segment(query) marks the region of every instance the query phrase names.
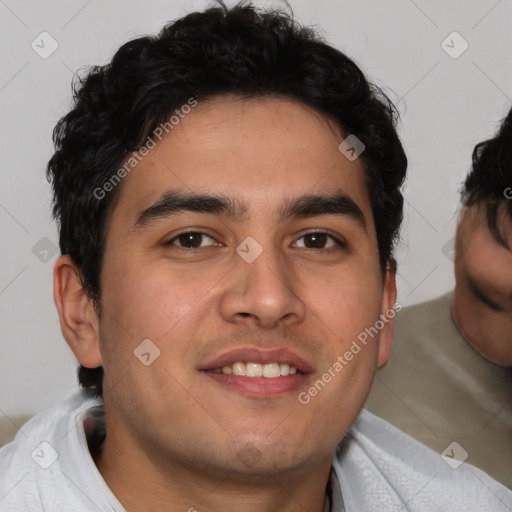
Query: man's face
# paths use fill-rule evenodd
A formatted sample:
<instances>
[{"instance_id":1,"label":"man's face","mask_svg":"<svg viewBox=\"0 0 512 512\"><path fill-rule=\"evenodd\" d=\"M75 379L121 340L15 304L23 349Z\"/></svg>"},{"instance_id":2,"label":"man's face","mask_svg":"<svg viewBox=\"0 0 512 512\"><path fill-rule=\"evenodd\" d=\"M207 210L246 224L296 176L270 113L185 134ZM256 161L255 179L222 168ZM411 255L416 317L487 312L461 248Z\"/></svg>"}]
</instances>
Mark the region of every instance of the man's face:
<instances>
[{"instance_id":1,"label":"man's face","mask_svg":"<svg viewBox=\"0 0 512 512\"><path fill-rule=\"evenodd\" d=\"M245 100L226 98L197 105L127 177L109 223L101 279L103 313L99 328L99 348L105 373L104 400L112 435L129 436L155 455L196 469L269 473L312 465L329 456L359 412L370 389L377 363L386 361L391 343L379 343L377 336L367 342L306 405L298 400L299 393L305 392L346 353L357 336L391 308L395 300L394 276L388 273L384 283L380 272L376 236L361 160L349 161L337 148L343 137L325 118L305 106L279 99ZM213 369L238 363L281 363L299 367L296 375L271 378L217 374ZM203 211L173 210L161 202L170 191L184 195L206 195L230 198L234 212L223 210L213 200L194 201L195 208ZM307 195L325 198L300 202L287 214L285 208Z\"/></svg>"},{"instance_id":2,"label":"man's face","mask_svg":"<svg viewBox=\"0 0 512 512\"><path fill-rule=\"evenodd\" d=\"M498 243L489 229L485 214L485 205L477 205L462 209L457 231L455 269L456 285L454 294L453 309L454 318L469 343L485 357L494 363L504 366L512 366L512 252ZM512 224L503 203L498 210L497 219L498 228L510 245L512 241Z\"/></svg>"}]
</instances>

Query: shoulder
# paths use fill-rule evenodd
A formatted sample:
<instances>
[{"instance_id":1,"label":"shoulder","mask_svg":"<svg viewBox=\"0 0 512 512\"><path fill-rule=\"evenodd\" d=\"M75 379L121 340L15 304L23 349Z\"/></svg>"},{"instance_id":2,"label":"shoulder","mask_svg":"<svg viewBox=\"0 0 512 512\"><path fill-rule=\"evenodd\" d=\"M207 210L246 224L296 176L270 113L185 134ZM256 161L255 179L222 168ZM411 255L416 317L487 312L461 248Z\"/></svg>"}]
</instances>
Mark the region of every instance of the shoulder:
<instances>
[{"instance_id":1,"label":"shoulder","mask_svg":"<svg viewBox=\"0 0 512 512\"><path fill-rule=\"evenodd\" d=\"M0 449L0 510L8 512L16 510L30 511L43 510L42 503L49 503L54 507L76 502L76 490L62 469L63 461L73 455L69 452L78 448L77 443L72 443L71 439L76 433L76 417L80 412L98 404L98 399L87 398L79 390L67 393L62 401L40 412L30 419L18 432L14 440ZM51 497L47 502L45 496Z\"/></svg>"},{"instance_id":2,"label":"shoulder","mask_svg":"<svg viewBox=\"0 0 512 512\"><path fill-rule=\"evenodd\" d=\"M406 504L411 511L441 510L462 511L509 511L512 505L512 492L478 469L462 462L463 455L455 445L441 454L435 452L381 419L363 409L344 441L340 444L334 460L347 510L396 510Z\"/></svg>"},{"instance_id":3,"label":"shoulder","mask_svg":"<svg viewBox=\"0 0 512 512\"><path fill-rule=\"evenodd\" d=\"M444 321L451 318L451 303L453 295L453 289L440 296L430 300L405 307L396 314L396 323L399 328L402 324L406 326L413 325L428 325L433 324L437 325L440 318Z\"/></svg>"}]
</instances>

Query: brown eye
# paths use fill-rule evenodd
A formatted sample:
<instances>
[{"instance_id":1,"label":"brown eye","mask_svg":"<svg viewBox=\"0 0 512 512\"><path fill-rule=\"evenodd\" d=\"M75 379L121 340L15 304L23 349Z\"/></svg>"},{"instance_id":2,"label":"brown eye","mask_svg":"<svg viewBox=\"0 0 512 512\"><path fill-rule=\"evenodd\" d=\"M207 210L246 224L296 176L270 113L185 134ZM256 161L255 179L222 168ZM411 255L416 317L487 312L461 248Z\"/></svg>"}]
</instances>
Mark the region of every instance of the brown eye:
<instances>
[{"instance_id":1,"label":"brown eye","mask_svg":"<svg viewBox=\"0 0 512 512\"><path fill-rule=\"evenodd\" d=\"M326 233L322 232L312 232L304 235L298 240L304 239L304 243L303 247L310 249L323 249L327 250L332 249L337 247L335 246L343 247L345 244L338 240L334 237ZM330 243L330 245L326 245Z\"/></svg>"},{"instance_id":2,"label":"brown eye","mask_svg":"<svg viewBox=\"0 0 512 512\"><path fill-rule=\"evenodd\" d=\"M194 249L204 247L206 247L201 245L205 238L209 239L213 241L213 238L208 235L204 233L198 232L186 232L178 235L167 242L166 245L176 245L181 248L187 248Z\"/></svg>"}]
</instances>

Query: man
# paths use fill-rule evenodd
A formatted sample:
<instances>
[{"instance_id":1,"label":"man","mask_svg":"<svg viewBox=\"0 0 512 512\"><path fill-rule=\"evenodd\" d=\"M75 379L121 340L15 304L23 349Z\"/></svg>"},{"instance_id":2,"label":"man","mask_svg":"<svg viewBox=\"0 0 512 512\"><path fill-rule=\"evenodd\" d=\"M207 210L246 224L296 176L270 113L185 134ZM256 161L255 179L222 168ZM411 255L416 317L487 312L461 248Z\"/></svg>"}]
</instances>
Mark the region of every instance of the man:
<instances>
[{"instance_id":1,"label":"man","mask_svg":"<svg viewBox=\"0 0 512 512\"><path fill-rule=\"evenodd\" d=\"M196 12L166 27L158 36L141 38L123 45L108 66L93 69L76 93L74 109L59 123L55 133L56 151L47 168L53 183L62 254L55 266L55 297L63 334L81 366L79 381L89 396L77 395L34 418L12 444L0 451L2 508L12 510L21 503L23 510L279 511L464 510L507 510L512 498L506 489L475 468L465 466L454 472L438 455L362 409L378 365L387 361L391 346L396 293L392 250L402 216L402 187L407 161L394 128L394 109L352 61L280 12L260 13L249 5ZM369 340L357 339L365 328L374 327L379 332Z\"/></svg>"},{"instance_id":2,"label":"man","mask_svg":"<svg viewBox=\"0 0 512 512\"><path fill-rule=\"evenodd\" d=\"M377 378L367 405L369 409L440 453L454 441L461 456L512 489L512 200L512 109L508 114L495 137L476 146L473 153L473 165L462 190L462 203L455 240L455 289L437 299L407 308L399 314L391 361L377 372Z\"/></svg>"}]
</instances>

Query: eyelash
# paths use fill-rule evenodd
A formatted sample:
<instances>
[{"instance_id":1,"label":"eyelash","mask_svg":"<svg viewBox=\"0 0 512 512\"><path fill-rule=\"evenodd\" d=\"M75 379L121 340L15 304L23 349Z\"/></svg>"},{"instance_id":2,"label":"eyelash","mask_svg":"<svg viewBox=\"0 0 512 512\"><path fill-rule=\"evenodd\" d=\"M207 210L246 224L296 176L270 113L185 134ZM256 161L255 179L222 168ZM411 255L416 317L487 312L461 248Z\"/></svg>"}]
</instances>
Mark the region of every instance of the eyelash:
<instances>
[{"instance_id":1,"label":"eyelash","mask_svg":"<svg viewBox=\"0 0 512 512\"><path fill-rule=\"evenodd\" d=\"M505 309L495 304L491 301L476 288L475 287L470 285L474 296L482 303L490 309L495 312L501 312L505 311Z\"/></svg>"},{"instance_id":2,"label":"eyelash","mask_svg":"<svg viewBox=\"0 0 512 512\"><path fill-rule=\"evenodd\" d=\"M311 231L303 234L299 238L299 240L304 237L310 235L325 235L337 245L329 248L322 248L318 249L312 248L304 248L312 251L330 253L347 247L347 243L343 241L332 235L328 232L324 231ZM214 240L212 236L200 231L185 231L178 234L164 243L165 246L173 246L179 250L190 252L200 251L206 247L199 247L193 248L181 247L173 244L180 236L188 234L197 234L205 236Z\"/></svg>"}]
</instances>

